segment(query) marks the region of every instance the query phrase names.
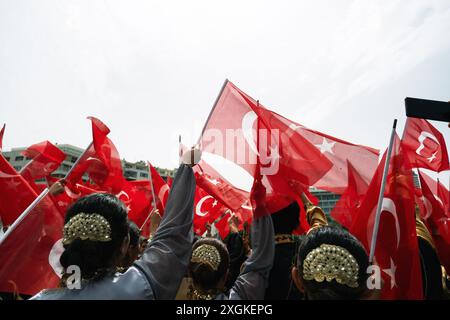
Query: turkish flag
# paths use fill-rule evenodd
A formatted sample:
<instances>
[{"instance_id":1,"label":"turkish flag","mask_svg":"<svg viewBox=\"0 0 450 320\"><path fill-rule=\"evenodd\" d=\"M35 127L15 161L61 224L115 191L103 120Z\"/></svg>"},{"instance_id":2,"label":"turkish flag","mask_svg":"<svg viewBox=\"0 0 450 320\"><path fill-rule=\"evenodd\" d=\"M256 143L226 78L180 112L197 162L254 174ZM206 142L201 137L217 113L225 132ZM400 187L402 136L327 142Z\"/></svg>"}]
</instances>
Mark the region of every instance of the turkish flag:
<instances>
[{"instance_id":1,"label":"turkish flag","mask_svg":"<svg viewBox=\"0 0 450 320\"><path fill-rule=\"evenodd\" d=\"M89 178L100 188L104 191L114 194L118 193L122 190L122 186L125 180L123 174L120 156L114 144L106 135L110 132L109 128L98 119L93 117L88 117L92 123L92 128L93 140L91 145L81 157L78 163L72 170L66 179L69 184L74 184L79 182L85 173L89 174Z\"/></svg>"},{"instance_id":2,"label":"turkish flag","mask_svg":"<svg viewBox=\"0 0 450 320\"><path fill-rule=\"evenodd\" d=\"M408 157L410 162L414 167L427 169L439 172L441 171L450 169L448 153L443 135L425 119L413 118L408 118L406 123L402 140L405 147L405 152Z\"/></svg>"},{"instance_id":3,"label":"turkish flag","mask_svg":"<svg viewBox=\"0 0 450 320\"><path fill-rule=\"evenodd\" d=\"M353 219L356 214L361 203L367 191L368 185L363 178L359 174L349 160L348 163L348 184L347 188L342 195L335 205L330 215L343 226L348 229L352 226Z\"/></svg>"},{"instance_id":4,"label":"turkish flag","mask_svg":"<svg viewBox=\"0 0 450 320\"><path fill-rule=\"evenodd\" d=\"M203 235L206 231L206 223L211 224L225 212L227 208L221 204L213 196L209 194L204 190L201 187L197 186L195 195L194 200L194 218L193 222L194 228L194 232L199 235Z\"/></svg>"},{"instance_id":5,"label":"turkish flag","mask_svg":"<svg viewBox=\"0 0 450 320\"><path fill-rule=\"evenodd\" d=\"M372 177L378 164L379 151L369 147L354 144L305 127L274 112L268 110L261 106L256 106L253 99L241 92L244 98L261 119L265 128L273 131L275 129L279 131L280 149L282 150L280 156L280 167L284 161L284 168L294 168L289 174L294 176L301 174L295 179L306 185L340 194L346 189L348 180L347 161L350 161L367 185Z\"/></svg>"},{"instance_id":6,"label":"turkish flag","mask_svg":"<svg viewBox=\"0 0 450 320\"><path fill-rule=\"evenodd\" d=\"M34 181L50 175L54 171L59 167L66 157L65 153L57 147L48 141L44 141L33 145L29 147L21 153L26 157L32 159L19 173L28 181L34 182Z\"/></svg>"},{"instance_id":7,"label":"turkish flag","mask_svg":"<svg viewBox=\"0 0 450 320\"><path fill-rule=\"evenodd\" d=\"M6 239L0 244L0 291L5 292L12 292L17 288L19 294L33 295L46 288L56 288L59 282L62 269L59 263L59 258L62 251L62 241L63 219L50 198L44 197L30 213L23 219Z\"/></svg>"},{"instance_id":8,"label":"turkish flag","mask_svg":"<svg viewBox=\"0 0 450 320\"><path fill-rule=\"evenodd\" d=\"M445 214L449 217L450 217L449 208L449 192L445 186L439 181L439 178L437 181L424 173L425 172L420 172L422 177L422 178L427 185L430 189L436 199L444 210Z\"/></svg>"},{"instance_id":9,"label":"turkish flag","mask_svg":"<svg viewBox=\"0 0 450 320\"><path fill-rule=\"evenodd\" d=\"M423 299L421 269L420 264L417 238L415 224L414 188L410 166L402 150L400 140L396 134L392 151L383 199L374 259L374 263L380 267L384 283L382 294L382 299ZM362 202L349 232L356 235L369 253L374 226L376 211L386 156L386 152L368 188L367 194Z\"/></svg>"},{"instance_id":10,"label":"turkish flag","mask_svg":"<svg viewBox=\"0 0 450 320\"><path fill-rule=\"evenodd\" d=\"M197 185L207 192L224 205L233 210L238 210L249 198L249 193L234 186L222 176L211 166L202 159L200 163L193 168L194 169Z\"/></svg>"},{"instance_id":11,"label":"turkish flag","mask_svg":"<svg viewBox=\"0 0 450 320\"><path fill-rule=\"evenodd\" d=\"M257 149L254 140L253 128L255 124L256 116L241 94L239 89L233 84L227 80L206 123L200 139L200 146L203 153L211 153L229 160L242 167L253 177L256 164Z\"/></svg>"},{"instance_id":12,"label":"turkish flag","mask_svg":"<svg viewBox=\"0 0 450 320\"><path fill-rule=\"evenodd\" d=\"M0 215L3 225L6 226L11 225L20 215L33 201L37 197L37 193L23 177L14 170L2 155L0 155Z\"/></svg>"},{"instance_id":13,"label":"turkish flag","mask_svg":"<svg viewBox=\"0 0 450 320\"><path fill-rule=\"evenodd\" d=\"M151 172L150 176L151 176L153 186L157 205L157 207L160 213L161 217L163 216L165 208L169 195L170 191L170 187L169 186L159 174L157 170L149 163L148 162L149 169Z\"/></svg>"},{"instance_id":14,"label":"turkish flag","mask_svg":"<svg viewBox=\"0 0 450 320\"><path fill-rule=\"evenodd\" d=\"M149 180L138 180L136 181L126 181L122 190L118 197L128 208L128 215L129 219L136 223L139 228L142 226L149 215L152 209L152 198L150 182Z\"/></svg>"},{"instance_id":15,"label":"turkish flag","mask_svg":"<svg viewBox=\"0 0 450 320\"><path fill-rule=\"evenodd\" d=\"M425 211L422 215L425 222L433 238L440 261L445 268L447 272L450 272L450 218L445 214L443 206L436 198L426 180L434 180L423 173L419 171L419 177L422 190L422 197Z\"/></svg>"}]
</instances>

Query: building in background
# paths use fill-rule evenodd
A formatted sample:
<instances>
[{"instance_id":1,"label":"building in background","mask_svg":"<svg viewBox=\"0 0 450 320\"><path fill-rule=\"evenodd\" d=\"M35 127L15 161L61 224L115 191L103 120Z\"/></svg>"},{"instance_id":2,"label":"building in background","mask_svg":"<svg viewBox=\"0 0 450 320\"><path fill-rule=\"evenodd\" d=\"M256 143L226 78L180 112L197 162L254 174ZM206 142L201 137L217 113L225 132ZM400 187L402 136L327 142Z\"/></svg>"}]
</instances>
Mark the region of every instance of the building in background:
<instances>
[{"instance_id":1,"label":"building in background","mask_svg":"<svg viewBox=\"0 0 450 320\"><path fill-rule=\"evenodd\" d=\"M53 172L53 176L61 178L65 177L80 155L83 153L84 149L68 144L56 144L56 146L66 154L66 158L57 170ZM127 180L140 180L149 179L149 173L147 164L143 160L135 163L129 162L122 158L122 165L124 176ZM5 151L3 154L7 161L19 172L31 159L23 156L22 153L26 148L12 148L11 151ZM169 177L173 178L175 171L173 170L154 167L158 172L166 181L168 176ZM87 175L82 178L88 179Z\"/></svg>"}]
</instances>

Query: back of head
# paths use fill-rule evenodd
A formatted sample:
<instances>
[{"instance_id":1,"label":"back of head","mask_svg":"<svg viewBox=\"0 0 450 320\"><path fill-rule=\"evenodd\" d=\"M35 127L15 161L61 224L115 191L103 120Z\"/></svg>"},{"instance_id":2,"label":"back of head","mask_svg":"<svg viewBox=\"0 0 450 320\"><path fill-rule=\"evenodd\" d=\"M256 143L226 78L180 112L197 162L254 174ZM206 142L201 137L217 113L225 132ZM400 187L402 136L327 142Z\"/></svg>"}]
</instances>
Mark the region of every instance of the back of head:
<instances>
[{"instance_id":1,"label":"back of head","mask_svg":"<svg viewBox=\"0 0 450 320\"><path fill-rule=\"evenodd\" d=\"M356 238L346 231L337 227L324 226L311 231L303 240L300 246L298 256L297 266L307 298L313 300L330 300L357 299L361 298L366 291L367 269L369 265L367 253L362 245Z\"/></svg>"},{"instance_id":2,"label":"back of head","mask_svg":"<svg viewBox=\"0 0 450 320\"><path fill-rule=\"evenodd\" d=\"M274 230L275 234L290 234L297 228L299 224L300 208L297 202L295 201L288 206L278 211L271 214L272 221L274 226Z\"/></svg>"},{"instance_id":3,"label":"back of head","mask_svg":"<svg viewBox=\"0 0 450 320\"><path fill-rule=\"evenodd\" d=\"M202 238L195 242L193 246L191 259L189 265L189 273L193 281L194 287L199 296L209 294L213 295L221 291L220 285L224 285L226 275L229 268L229 256L227 248L220 240L213 238Z\"/></svg>"},{"instance_id":4,"label":"back of head","mask_svg":"<svg viewBox=\"0 0 450 320\"><path fill-rule=\"evenodd\" d=\"M132 221L128 221L129 227L130 243L130 247L135 247L139 245L140 241L140 230L138 226L133 222Z\"/></svg>"},{"instance_id":5,"label":"back of head","mask_svg":"<svg viewBox=\"0 0 450 320\"><path fill-rule=\"evenodd\" d=\"M60 258L60 262L65 270L70 266L76 265L80 268L82 279L95 280L100 278L115 267L115 262L118 257L121 247L124 241L128 236L129 229L127 217L127 210L121 201L113 195L101 193L89 195L78 200L70 207L65 217L64 236L63 243L65 250Z\"/></svg>"}]
</instances>

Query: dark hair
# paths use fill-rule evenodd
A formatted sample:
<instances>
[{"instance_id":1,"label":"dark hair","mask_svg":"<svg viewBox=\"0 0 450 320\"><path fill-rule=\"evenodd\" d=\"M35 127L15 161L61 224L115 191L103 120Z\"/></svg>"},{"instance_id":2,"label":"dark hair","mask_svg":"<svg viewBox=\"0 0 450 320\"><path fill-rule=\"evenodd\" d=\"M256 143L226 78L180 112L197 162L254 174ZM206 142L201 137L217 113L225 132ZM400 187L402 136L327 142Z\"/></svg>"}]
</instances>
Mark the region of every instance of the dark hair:
<instances>
[{"instance_id":1,"label":"dark hair","mask_svg":"<svg viewBox=\"0 0 450 320\"><path fill-rule=\"evenodd\" d=\"M364 248L358 240L352 235L343 229L329 226L324 226L313 230L303 239L299 248L297 266L299 274L302 278L303 284L307 298L314 300L322 300L359 299L366 290L366 282L368 277L367 270L369 263L367 254ZM358 288L352 288L343 284L339 284L336 280L319 282L312 280L305 280L303 277L303 262L308 254L314 249L319 247L323 244L327 244L339 246L346 249L355 259L359 266L358 279Z\"/></svg>"},{"instance_id":2,"label":"dark hair","mask_svg":"<svg viewBox=\"0 0 450 320\"><path fill-rule=\"evenodd\" d=\"M65 219L65 225L73 217L79 213L91 214L95 213L104 217L108 222L111 228L111 241L105 242L77 239L73 240L70 244L64 246L65 250L60 258L60 262L65 270L71 265L77 265L81 271L81 276L83 279L98 280L104 276L113 269L115 260L123 241L127 237L129 230L127 216L127 211L123 203L114 195L102 193L96 193L78 199L68 210ZM62 286L65 282L63 276Z\"/></svg>"},{"instance_id":3,"label":"dark hair","mask_svg":"<svg viewBox=\"0 0 450 320\"><path fill-rule=\"evenodd\" d=\"M214 246L218 251L220 255L221 261L217 270L213 270L208 264L195 262L190 261L189 266L189 273L191 277L196 288L203 292L209 292L213 290L217 289L217 285L227 272L229 268L229 254L227 249L224 243L218 239L212 238L204 238L197 240L193 246L192 251L193 252L200 246L205 244Z\"/></svg>"},{"instance_id":4,"label":"dark hair","mask_svg":"<svg viewBox=\"0 0 450 320\"><path fill-rule=\"evenodd\" d=\"M129 246L134 247L138 246L140 241L140 230L137 225L133 222L132 221L128 221L129 228L130 242Z\"/></svg>"},{"instance_id":5,"label":"dark hair","mask_svg":"<svg viewBox=\"0 0 450 320\"><path fill-rule=\"evenodd\" d=\"M273 213L271 216L273 222L274 230L275 234L290 234L297 228L299 224L300 208L297 202L295 201L288 206L278 211Z\"/></svg>"}]
</instances>

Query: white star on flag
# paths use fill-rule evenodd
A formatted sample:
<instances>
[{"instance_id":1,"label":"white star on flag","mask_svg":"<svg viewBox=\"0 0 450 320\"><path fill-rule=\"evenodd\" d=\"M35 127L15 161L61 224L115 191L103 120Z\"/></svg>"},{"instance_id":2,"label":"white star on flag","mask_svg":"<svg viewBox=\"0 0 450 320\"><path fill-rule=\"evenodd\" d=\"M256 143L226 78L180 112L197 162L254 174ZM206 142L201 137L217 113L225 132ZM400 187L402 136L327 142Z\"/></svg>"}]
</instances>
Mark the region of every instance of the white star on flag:
<instances>
[{"instance_id":1,"label":"white star on flag","mask_svg":"<svg viewBox=\"0 0 450 320\"><path fill-rule=\"evenodd\" d=\"M436 160L436 157L437 151L430 157L426 159L431 163L435 158Z\"/></svg>"},{"instance_id":2,"label":"white star on flag","mask_svg":"<svg viewBox=\"0 0 450 320\"><path fill-rule=\"evenodd\" d=\"M323 154L326 152L328 152L332 154L334 154L332 147L333 148L335 144L335 142L329 142L325 139L327 138L323 138L323 140L322 144L316 144L315 146L321 150L319 151Z\"/></svg>"},{"instance_id":3,"label":"white star on flag","mask_svg":"<svg viewBox=\"0 0 450 320\"><path fill-rule=\"evenodd\" d=\"M390 260L390 268L388 269L383 269L384 272L390 276L391 280L391 290L395 285L396 287L396 277L395 279L396 266L393 261L391 257Z\"/></svg>"}]
</instances>

